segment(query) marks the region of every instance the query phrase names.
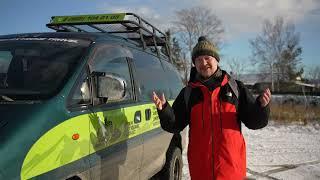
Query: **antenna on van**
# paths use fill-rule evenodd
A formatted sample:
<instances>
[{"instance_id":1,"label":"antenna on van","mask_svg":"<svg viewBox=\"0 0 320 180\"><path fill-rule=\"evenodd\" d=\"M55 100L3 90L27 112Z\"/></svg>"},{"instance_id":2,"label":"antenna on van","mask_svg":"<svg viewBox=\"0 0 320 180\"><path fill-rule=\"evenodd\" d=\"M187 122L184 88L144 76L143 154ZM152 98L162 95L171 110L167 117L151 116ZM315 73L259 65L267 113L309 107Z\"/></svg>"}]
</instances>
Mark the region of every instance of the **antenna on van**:
<instances>
[{"instance_id":1,"label":"antenna on van","mask_svg":"<svg viewBox=\"0 0 320 180\"><path fill-rule=\"evenodd\" d=\"M122 37L132 40L139 43L144 49L149 48L155 52L156 52L159 57L163 53L169 57L169 61L172 61L171 56L169 45L168 38L165 33L164 33L154 26L139 16L133 13L117 13L113 14L102 14L84 15L62 16L52 16L50 23L46 24L47 27L52 29L58 32L94 32L115 34ZM164 52L159 48L164 47Z\"/></svg>"}]
</instances>

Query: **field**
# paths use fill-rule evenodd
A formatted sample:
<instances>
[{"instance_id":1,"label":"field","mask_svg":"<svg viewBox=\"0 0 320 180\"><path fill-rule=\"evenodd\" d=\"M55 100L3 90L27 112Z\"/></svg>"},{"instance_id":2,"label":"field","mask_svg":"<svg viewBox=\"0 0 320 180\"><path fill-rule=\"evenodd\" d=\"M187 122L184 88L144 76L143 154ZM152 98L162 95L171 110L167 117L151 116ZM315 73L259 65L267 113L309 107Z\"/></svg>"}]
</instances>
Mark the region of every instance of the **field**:
<instances>
[{"instance_id":1,"label":"field","mask_svg":"<svg viewBox=\"0 0 320 180\"><path fill-rule=\"evenodd\" d=\"M305 96L283 95L274 95L272 99L271 106L271 119L280 123L300 122L300 123L305 125L309 122L312 121L316 121L320 120L320 97L318 96Z\"/></svg>"}]
</instances>

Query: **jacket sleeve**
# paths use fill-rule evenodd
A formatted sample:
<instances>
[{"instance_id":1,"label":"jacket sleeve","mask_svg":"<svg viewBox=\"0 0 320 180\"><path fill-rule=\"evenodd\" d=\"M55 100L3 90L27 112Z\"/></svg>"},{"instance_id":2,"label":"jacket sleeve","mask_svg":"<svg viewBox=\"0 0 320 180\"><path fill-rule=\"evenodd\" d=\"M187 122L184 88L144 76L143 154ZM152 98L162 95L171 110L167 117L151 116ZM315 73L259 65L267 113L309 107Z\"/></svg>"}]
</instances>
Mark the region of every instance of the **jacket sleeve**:
<instances>
[{"instance_id":1,"label":"jacket sleeve","mask_svg":"<svg viewBox=\"0 0 320 180\"><path fill-rule=\"evenodd\" d=\"M260 101L258 101L259 95L255 100L251 92L246 88L242 82L238 81L237 82L239 89L239 115L238 113L239 118L245 125L247 127L250 129L259 129L264 127L268 124L268 120L270 112L270 109L269 104L265 107L261 107Z\"/></svg>"},{"instance_id":2,"label":"jacket sleeve","mask_svg":"<svg viewBox=\"0 0 320 180\"><path fill-rule=\"evenodd\" d=\"M164 130L169 132L172 133L177 133L183 130L189 123L189 118L187 118L187 113L184 97L184 92L185 88L183 89L182 89L171 107L169 103L167 101L165 105L165 106L162 110L158 110L158 113L160 121L161 126Z\"/></svg>"}]
</instances>

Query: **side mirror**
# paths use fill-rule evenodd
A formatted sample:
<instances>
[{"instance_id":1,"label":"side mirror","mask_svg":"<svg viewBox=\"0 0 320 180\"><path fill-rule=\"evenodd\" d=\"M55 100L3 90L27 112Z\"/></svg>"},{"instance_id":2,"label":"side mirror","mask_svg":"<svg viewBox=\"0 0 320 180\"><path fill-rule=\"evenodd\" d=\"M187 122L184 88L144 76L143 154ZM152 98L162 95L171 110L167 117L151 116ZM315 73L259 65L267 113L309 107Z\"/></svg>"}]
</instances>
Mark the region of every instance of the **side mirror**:
<instances>
[{"instance_id":1,"label":"side mirror","mask_svg":"<svg viewBox=\"0 0 320 180\"><path fill-rule=\"evenodd\" d=\"M97 87L97 97L100 98L106 99L108 101L119 101L125 99L126 95L126 91L125 91L127 83L126 82L124 79L115 75L106 73L95 72L92 74L96 77Z\"/></svg>"}]
</instances>

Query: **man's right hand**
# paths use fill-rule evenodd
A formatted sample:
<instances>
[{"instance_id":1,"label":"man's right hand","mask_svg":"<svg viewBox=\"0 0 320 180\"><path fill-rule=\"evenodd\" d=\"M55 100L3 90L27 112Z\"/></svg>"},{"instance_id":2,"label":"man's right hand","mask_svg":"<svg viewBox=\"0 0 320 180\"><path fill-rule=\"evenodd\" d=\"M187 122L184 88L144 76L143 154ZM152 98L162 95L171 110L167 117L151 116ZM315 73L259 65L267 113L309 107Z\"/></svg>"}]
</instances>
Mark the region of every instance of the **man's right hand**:
<instances>
[{"instance_id":1,"label":"man's right hand","mask_svg":"<svg viewBox=\"0 0 320 180\"><path fill-rule=\"evenodd\" d=\"M164 94L163 93L160 99L157 94L154 92L153 93L153 98L152 98L154 103L158 110L162 110L164 105L165 105L166 101Z\"/></svg>"}]
</instances>

